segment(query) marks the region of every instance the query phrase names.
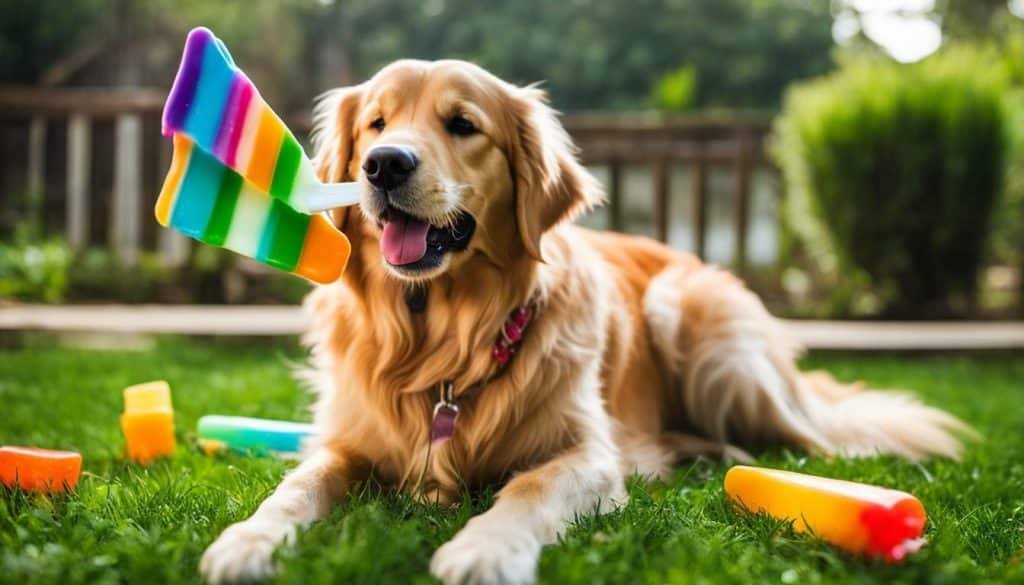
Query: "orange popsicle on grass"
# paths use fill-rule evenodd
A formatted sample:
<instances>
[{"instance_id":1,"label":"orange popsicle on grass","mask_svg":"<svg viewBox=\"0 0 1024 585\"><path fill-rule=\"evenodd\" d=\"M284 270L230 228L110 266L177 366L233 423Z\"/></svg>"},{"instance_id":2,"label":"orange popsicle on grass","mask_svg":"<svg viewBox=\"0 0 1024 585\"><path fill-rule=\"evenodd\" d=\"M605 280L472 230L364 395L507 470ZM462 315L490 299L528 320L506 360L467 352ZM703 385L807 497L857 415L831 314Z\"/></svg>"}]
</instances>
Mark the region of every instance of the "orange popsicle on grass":
<instances>
[{"instance_id":1,"label":"orange popsicle on grass","mask_svg":"<svg viewBox=\"0 0 1024 585\"><path fill-rule=\"evenodd\" d=\"M926 521L925 511L918 499L905 492L864 484L778 470L735 465L725 476L725 491L733 502L751 512L764 512L776 518L792 520L796 532L811 532L834 545L852 553L883 557L890 562L897 562L924 546L923 532Z\"/></svg>"},{"instance_id":2,"label":"orange popsicle on grass","mask_svg":"<svg viewBox=\"0 0 1024 585\"><path fill-rule=\"evenodd\" d=\"M74 490L80 475L82 458L80 454L74 452L51 450L28 447L4 446L0 448L0 482L12 489L16 485L24 491L61 492Z\"/></svg>"},{"instance_id":3,"label":"orange popsicle on grass","mask_svg":"<svg viewBox=\"0 0 1024 585\"><path fill-rule=\"evenodd\" d=\"M169 384L165 381L155 381L127 387L124 391L125 410L121 417L121 423L126 441L126 454L128 458L140 463L147 463L159 457L171 455L175 447L173 416Z\"/></svg>"}]
</instances>

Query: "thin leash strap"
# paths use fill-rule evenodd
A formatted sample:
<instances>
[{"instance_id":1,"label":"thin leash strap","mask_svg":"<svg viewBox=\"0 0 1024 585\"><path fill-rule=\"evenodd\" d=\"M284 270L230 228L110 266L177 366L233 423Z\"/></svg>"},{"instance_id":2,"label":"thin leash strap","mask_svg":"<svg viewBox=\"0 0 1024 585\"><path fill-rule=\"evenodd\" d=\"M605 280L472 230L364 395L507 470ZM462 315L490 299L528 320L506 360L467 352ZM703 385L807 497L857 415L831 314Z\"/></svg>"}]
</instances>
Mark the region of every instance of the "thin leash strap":
<instances>
[{"instance_id":1,"label":"thin leash strap","mask_svg":"<svg viewBox=\"0 0 1024 585\"><path fill-rule=\"evenodd\" d=\"M423 483L425 478L426 472L431 460L433 442L428 440L426 452L420 473L413 491L418 494L422 495Z\"/></svg>"}]
</instances>

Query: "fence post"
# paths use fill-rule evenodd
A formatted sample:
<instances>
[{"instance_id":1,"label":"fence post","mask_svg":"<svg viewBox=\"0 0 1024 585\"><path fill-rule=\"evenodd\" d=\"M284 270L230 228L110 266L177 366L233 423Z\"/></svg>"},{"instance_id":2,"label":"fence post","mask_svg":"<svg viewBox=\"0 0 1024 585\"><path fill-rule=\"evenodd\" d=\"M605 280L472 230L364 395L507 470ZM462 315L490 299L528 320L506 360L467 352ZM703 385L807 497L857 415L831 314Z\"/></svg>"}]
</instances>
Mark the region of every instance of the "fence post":
<instances>
[{"instance_id":1,"label":"fence post","mask_svg":"<svg viewBox=\"0 0 1024 585\"><path fill-rule=\"evenodd\" d=\"M617 231L622 231L622 217L621 166L619 161L614 159L609 162L609 191L608 196L610 229Z\"/></svg>"},{"instance_id":2,"label":"fence post","mask_svg":"<svg viewBox=\"0 0 1024 585\"><path fill-rule=\"evenodd\" d=\"M141 159L142 141L142 120L138 114L119 114L116 120L115 134L114 187L114 198L111 214L111 245L124 266L132 267L137 264L140 239Z\"/></svg>"},{"instance_id":3,"label":"fence post","mask_svg":"<svg viewBox=\"0 0 1024 585\"><path fill-rule=\"evenodd\" d=\"M1024 254L1022 254L1020 259L1018 271L1018 313L1022 319L1024 316Z\"/></svg>"},{"instance_id":4,"label":"fence post","mask_svg":"<svg viewBox=\"0 0 1024 585\"><path fill-rule=\"evenodd\" d=\"M659 159L654 166L653 180L654 186L653 218L655 237L662 242L668 242L668 205L670 189L670 180L669 165L667 159Z\"/></svg>"},{"instance_id":5,"label":"fence post","mask_svg":"<svg viewBox=\"0 0 1024 585\"><path fill-rule=\"evenodd\" d=\"M735 207L734 226L734 249L733 262L735 270L741 274L745 269L747 264L747 234L749 222L750 191L752 167L751 160L751 137L747 129L743 128L739 132L736 138L736 164L734 170Z\"/></svg>"},{"instance_id":6,"label":"fence post","mask_svg":"<svg viewBox=\"0 0 1024 585\"><path fill-rule=\"evenodd\" d=\"M28 147L27 194L33 202L44 200L45 157L47 121L46 116L36 115L31 118L29 132ZM31 207L35 212L35 206Z\"/></svg>"},{"instance_id":7,"label":"fence post","mask_svg":"<svg viewBox=\"0 0 1024 585\"><path fill-rule=\"evenodd\" d=\"M88 244L89 232L89 190L91 159L91 121L88 115L83 113L74 113L69 118L67 134L67 189L66 224L68 242L72 250L79 251Z\"/></svg>"},{"instance_id":8,"label":"fence post","mask_svg":"<svg viewBox=\"0 0 1024 585\"><path fill-rule=\"evenodd\" d=\"M707 211L707 165L702 152L693 162L692 177L693 205L693 222L694 252L702 261L705 257L706 245Z\"/></svg>"}]
</instances>

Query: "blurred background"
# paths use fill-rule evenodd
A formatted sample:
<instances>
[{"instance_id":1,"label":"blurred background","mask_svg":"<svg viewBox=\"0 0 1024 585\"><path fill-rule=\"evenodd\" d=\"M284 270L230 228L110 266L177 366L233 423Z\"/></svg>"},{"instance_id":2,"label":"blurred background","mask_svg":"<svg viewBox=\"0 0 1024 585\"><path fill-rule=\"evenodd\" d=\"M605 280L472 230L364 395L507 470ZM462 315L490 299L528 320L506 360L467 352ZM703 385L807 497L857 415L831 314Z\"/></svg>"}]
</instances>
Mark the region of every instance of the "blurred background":
<instances>
[{"instance_id":1,"label":"blurred background","mask_svg":"<svg viewBox=\"0 0 1024 585\"><path fill-rule=\"evenodd\" d=\"M859 319L1009 319L1024 316L1024 0L518 0L514 2L455 0L3 0L0 4L0 306L27 303L295 303L308 289L306 282L157 227L151 210L170 159L170 143L160 137L159 116L188 29L202 24L215 30L273 107L302 137L308 132L310 104L325 89L360 82L395 58L468 59L515 83L543 82L588 165L609 191L609 204L581 221L593 227L645 234L738 271L781 316Z\"/></svg>"}]
</instances>

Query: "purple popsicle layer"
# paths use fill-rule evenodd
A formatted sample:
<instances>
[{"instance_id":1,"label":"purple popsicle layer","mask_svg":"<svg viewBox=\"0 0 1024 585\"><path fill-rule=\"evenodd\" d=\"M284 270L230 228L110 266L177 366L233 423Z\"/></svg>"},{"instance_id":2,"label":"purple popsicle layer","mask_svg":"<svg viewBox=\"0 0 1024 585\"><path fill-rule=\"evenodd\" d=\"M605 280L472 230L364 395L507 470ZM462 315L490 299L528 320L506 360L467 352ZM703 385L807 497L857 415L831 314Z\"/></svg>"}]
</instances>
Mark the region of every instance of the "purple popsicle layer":
<instances>
[{"instance_id":1,"label":"purple popsicle layer","mask_svg":"<svg viewBox=\"0 0 1024 585\"><path fill-rule=\"evenodd\" d=\"M206 47L214 38L212 32L203 27L192 29L187 38L182 61L165 105L162 122L162 132L164 136L170 137L174 131L179 131L184 127L185 121L195 95L202 65L202 56Z\"/></svg>"},{"instance_id":2,"label":"purple popsicle layer","mask_svg":"<svg viewBox=\"0 0 1024 585\"><path fill-rule=\"evenodd\" d=\"M181 63L163 111L162 130L165 135L181 134L191 140L196 146L239 174L257 189L303 213L310 213L357 203L360 189L354 183L325 185L316 178L312 164L295 137L266 103L250 80L235 64L223 43L208 29L200 27L190 31L186 41Z\"/></svg>"}]
</instances>

